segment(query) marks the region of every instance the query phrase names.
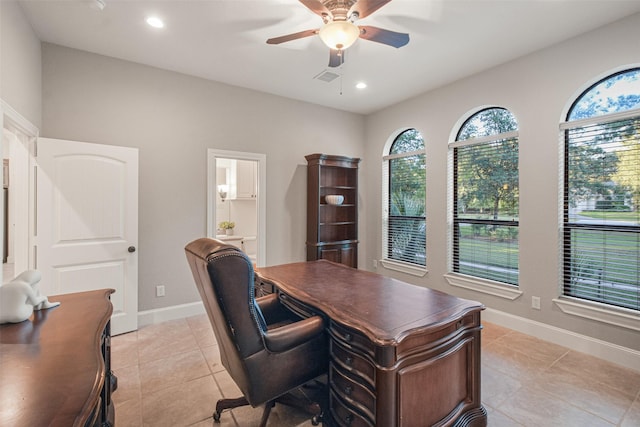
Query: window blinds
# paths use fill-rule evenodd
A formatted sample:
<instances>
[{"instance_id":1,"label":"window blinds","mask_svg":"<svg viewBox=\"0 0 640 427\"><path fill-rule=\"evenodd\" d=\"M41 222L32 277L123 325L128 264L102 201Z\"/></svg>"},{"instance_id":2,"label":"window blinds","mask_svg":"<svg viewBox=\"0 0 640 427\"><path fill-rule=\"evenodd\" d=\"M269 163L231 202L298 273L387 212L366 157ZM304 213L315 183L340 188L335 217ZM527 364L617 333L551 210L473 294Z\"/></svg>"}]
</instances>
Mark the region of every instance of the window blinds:
<instances>
[{"instance_id":1,"label":"window blinds","mask_svg":"<svg viewBox=\"0 0 640 427\"><path fill-rule=\"evenodd\" d=\"M425 205L426 189L425 166L425 152L421 151L385 156L383 172L384 180L387 184L383 195L386 205L384 209L385 214L384 223L384 232L386 237L385 248L385 258L423 266L426 266L426 226Z\"/></svg>"},{"instance_id":2,"label":"window blinds","mask_svg":"<svg viewBox=\"0 0 640 427\"><path fill-rule=\"evenodd\" d=\"M469 140L456 143L453 154L454 205L453 210L453 271L460 273L513 285L518 285L519 267L518 222L519 191L518 180L518 139L511 135L494 135L493 139Z\"/></svg>"},{"instance_id":3,"label":"window blinds","mask_svg":"<svg viewBox=\"0 0 640 427\"><path fill-rule=\"evenodd\" d=\"M634 112L615 115L607 120L600 118L562 124L565 152L563 226L562 241L564 294L570 296L636 310L640 308L640 114L636 109Z\"/></svg>"}]
</instances>

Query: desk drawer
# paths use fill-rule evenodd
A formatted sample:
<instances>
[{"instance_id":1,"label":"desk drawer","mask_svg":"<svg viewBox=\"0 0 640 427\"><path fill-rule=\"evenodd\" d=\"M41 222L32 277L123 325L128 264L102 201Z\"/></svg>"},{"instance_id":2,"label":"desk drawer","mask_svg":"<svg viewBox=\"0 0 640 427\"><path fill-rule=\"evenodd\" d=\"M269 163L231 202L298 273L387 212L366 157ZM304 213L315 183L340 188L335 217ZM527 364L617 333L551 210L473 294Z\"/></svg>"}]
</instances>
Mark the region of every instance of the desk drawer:
<instances>
[{"instance_id":1,"label":"desk drawer","mask_svg":"<svg viewBox=\"0 0 640 427\"><path fill-rule=\"evenodd\" d=\"M478 330L480 323L480 317L479 313L471 313L462 317L456 318L451 318L450 321L435 330L425 333L417 333L402 340L397 347L397 359L398 361L416 354L416 353L429 354L434 354L434 352L441 352L443 347L449 346L453 345L460 340L462 335L467 335L473 332L474 328Z\"/></svg>"},{"instance_id":2,"label":"desk drawer","mask_svg":"<svg viewBox=\"0 0 640 427\"><path fill-rule=\"evenodd\" d=\"M301 302L297 300L282 292L278 292L279 299L281 303L290 310L300 316L304 318L308 318L318 314L312 307Z\"/></svg>"},{"instance_id":3,"label":"desk drawer","mask_svg":"<svg viewBox=\"0 0 640 427\"><path fill-rule=\"evenodd\" d=\"M254 278L254 286L255 296L258 297L265 296L276 292L275 286L270 282L264 281L256 274Z\"/></svg>"},{"instance_id":4,"label":"desk drawer","mask_svg":"<svg viewBox=\"0 0 640 427\"><path fill-rule=\"evenodd\" d=\"M365 354L375 360L375 346L368 338L349 328L339 325L332 321L330 325L329 331L332 337L346 347L357 349L360 353Z\"/></svg>"},{"instance_id":5,"label":"desk drawer","mask_svg":"<svg viewBox=\"0 0 640 427\"><path fill-rule=\"evenodd\" d=\"M352 409L331 391L330 393L330 409L332 420L337 426L344 427L376 427L375 422L357 411Z\"/></svg>"},{"instance_id":6,"label":"desk drawer","mask_svg":"<svg viewBox=\"0 0 640 427\"><path fill-rule=\"evenodd\" d=\"M330 343L330 350L331 364L336 366L345 371L355 375L362 379L371 389L375 389L375 367L366 359L360 355L343 347L331 338Z\"/></svg>"},{"instance_id":7,"label":"desk drawer","mask_svg":"<svg viewBox=\"0 0 640 427\"><path fill-rule=\"evenodd\" d=\"M375 394L371 391L363 384L361 384L357 378L352 377L334 365L331 365L329 371L329 382L334 393L340 397L344 401L355 407L372 419L375 419L376 403Z\"/></svg>"}]
</instances>

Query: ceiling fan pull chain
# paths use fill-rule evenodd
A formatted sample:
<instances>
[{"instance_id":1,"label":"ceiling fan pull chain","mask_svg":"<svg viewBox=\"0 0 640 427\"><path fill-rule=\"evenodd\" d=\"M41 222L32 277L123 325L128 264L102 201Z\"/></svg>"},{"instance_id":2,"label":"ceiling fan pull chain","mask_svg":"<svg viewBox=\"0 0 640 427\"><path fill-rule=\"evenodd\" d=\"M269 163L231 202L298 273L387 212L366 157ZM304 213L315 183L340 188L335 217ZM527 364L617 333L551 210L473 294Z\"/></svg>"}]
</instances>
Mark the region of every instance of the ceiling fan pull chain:
<instances>
[{"instance_id":1,"label":"ceiling fan pull chain","mask_svg":"<svg viewBox=\"0 0 640 427\"><path fill-rule=\"evenodd\" d=\"M339 65L340 71L340 95L344 94L343 93L343 77L344 71L343 67L344 61L344 54L343 50L339 49L338 51L338 55L340 62L340 67Z\"/></svg>"}]
</instances>

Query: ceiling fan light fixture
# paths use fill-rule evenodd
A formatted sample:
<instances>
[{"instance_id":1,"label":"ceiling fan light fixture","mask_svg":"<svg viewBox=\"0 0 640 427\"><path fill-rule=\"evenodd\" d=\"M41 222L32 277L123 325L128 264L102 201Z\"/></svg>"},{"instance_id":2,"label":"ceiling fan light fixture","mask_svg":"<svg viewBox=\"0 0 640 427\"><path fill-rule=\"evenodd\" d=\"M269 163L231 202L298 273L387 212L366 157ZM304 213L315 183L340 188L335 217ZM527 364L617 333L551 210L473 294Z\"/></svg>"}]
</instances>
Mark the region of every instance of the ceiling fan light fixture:
<instances>
[{"instance_id":1,"label":"ceiling fan light fixture","mask_svg":"<svg viewBox=\"0 0 640 427\"><path fill-rule=\"evenodd\" d=\"M319 31L319 36L324 43L331 49L343 50L349 48L358 38L360 34L360 30L358 26L348 21L333 21L324 25Z\"/></svg>"}]
</instances>

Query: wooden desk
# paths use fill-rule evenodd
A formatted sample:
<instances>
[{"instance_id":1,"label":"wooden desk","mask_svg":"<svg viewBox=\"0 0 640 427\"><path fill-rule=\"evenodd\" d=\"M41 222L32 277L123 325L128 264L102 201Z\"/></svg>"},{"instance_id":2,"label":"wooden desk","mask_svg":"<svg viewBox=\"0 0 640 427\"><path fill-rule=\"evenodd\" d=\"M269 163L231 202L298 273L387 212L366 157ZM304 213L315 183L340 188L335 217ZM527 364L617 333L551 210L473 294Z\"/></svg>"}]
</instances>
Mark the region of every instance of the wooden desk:
<instances>
[{"instance_id":1,"label":"wooden desk","mask_svg":"<svg viewBox=\"0 0 640 427\"><path fill-rule=\"evenodd\" d=\"M49 297L50 302L61 301L61 306L34 312L31 318L21 323L0 325L0 426L110 426L114 424L114 412L110 394L116 382L110 371L110 333L109 322L113 307L108 297L114 290L107 289Z\"/></svg>"},{"instance_id":2,"label":"wooden desk","mask_svg":"<svg viewBox=\"0 0 640 427\"><path fill-rule=\"evenodd\" d=\"M261 268L256 273L263 284L275 286L282 302L305 317L319 312L329 318L330 356L329 376L330 388L329 402L330 422L340 426L403 426L486 426L487 416L480 399L480 312L484 308L481 304L379 275L321 260Z\"/></svg>"}]
</instances>

